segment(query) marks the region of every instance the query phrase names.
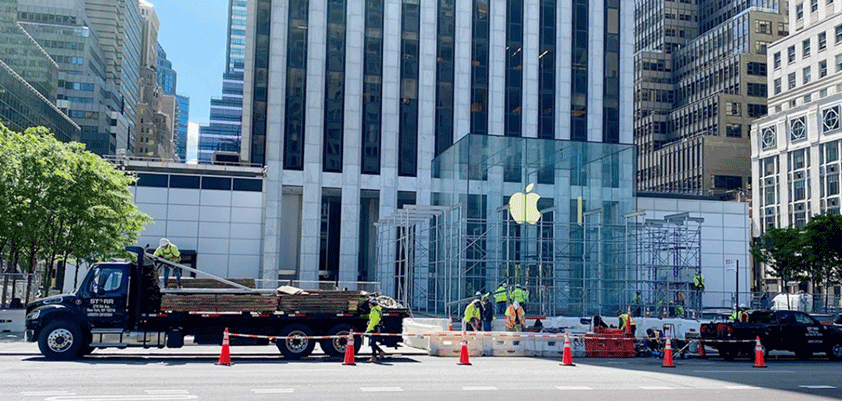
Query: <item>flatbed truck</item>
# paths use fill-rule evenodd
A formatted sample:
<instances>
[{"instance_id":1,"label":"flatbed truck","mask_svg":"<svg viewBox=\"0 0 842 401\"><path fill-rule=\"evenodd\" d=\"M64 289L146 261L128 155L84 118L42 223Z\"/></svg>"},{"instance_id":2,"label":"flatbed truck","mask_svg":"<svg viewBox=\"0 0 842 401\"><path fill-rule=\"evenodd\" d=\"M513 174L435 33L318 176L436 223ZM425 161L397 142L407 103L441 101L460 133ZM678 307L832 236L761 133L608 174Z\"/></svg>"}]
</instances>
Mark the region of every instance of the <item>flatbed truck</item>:
<instances>
[{"instance_id":1,"label":"flatbed truck","mask_svg":"<svg viewBox=\"0 0 842 401\"><path fill-rule=\"evenodd\" d=\"M115 347L178 348L184 345L186 336L192 336L194 344L221 344L225 327L232 333L266 336L289 337L275 342L282 355L289 360L309 356L317 342L307 336L346 336L351 331L363 333L367 323L368 305L365 301L370 294L360 291L337 291L336 297L347 296L347 308L322 308L309 302L304 310L282 310L281 305L286 309L295 308L296 302L290 302L290 295L280 294L275 289L263 290L251 288L148 254L141 247L127 247L137 261L95 263L74 293L53 296L33 301L27 306L25 341L37 342L41 353L49 360L67 360L85 356L95 349ZM154 262L165 263L214 278L232 287L227 289L190 289L180 290L160 289L157 269ZM212 310L161 310L161 293L168 297L175 297L200 294L213 294L217 299L228 300L225 308L203 308ZM402 333L402 319L408 314L405 307L383 307L382 333ZM328 355L341 356L345 354L346 338L319 339L322 348ZM271 339L231 337L231 345L268 345ZM252 308L248 301L236 302L239 294L254 299L255 294L280 300L283 295L287 301L278 303L270 299L264 299ZM395 347L403 339L399 336L382 336L381 341L387 346ZM362 342L360 337L355 336L355 347L358 352ZM232 299L239 310L231 310Z\"/></svg>"}]
</instances>

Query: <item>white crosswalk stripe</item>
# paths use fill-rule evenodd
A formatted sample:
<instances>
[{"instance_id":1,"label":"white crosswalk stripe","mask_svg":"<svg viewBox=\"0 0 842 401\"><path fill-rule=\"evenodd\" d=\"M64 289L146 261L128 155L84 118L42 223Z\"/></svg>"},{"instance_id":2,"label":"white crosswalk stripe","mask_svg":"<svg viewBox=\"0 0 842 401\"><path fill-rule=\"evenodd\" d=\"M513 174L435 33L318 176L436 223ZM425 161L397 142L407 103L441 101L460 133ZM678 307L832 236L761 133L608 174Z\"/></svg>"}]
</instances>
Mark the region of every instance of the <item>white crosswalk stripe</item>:
<instances>
[{"instance_id":1,"label":"white crosswalk stripe","mask_svg":"<svg viewBox=\"0 0 842 401\"><path fill-rule=\"evenodd\" d=\"M295 390L291 388L279 388L277 389L251 389L252 392L256 394L274 394L287 393L291 393Z\"/></svg>"},{"instance_id":2,"label":"white crosswalk stripe","mask_svg":"<svg viewBox=\"0 0 842 401\"><path fill-rule=\"evenodd\" d=\"M403 392L402 388L398 387L361 387L360 390L364 392Z\"/></svg>"},{"instance_id":3,"label":"white crosswalk stripe","mask_svg":"<svg viewBox=\"0 0 842 401\"><path fill-rule=\"evenodd\" d=\"M465 391L493 391L497 390L497 388L493 386L466 386L462 388Z\"/></svg>"},{"instance_id":4,"label":"white crosswalk stripe","mask_svg":"<svg viewBox=\"0 0 842 401\"><path fill-rule=\"evenodd\" d=\"M557 389L562 390L593 390L593 388L585 386L556 386Z\"/></svg>"},{"instance_id":5,"label":"white crosswalk stripe","mask_svg":"<svg viewBox=\"0 0 842 401\"><path fill-rule=\"evenodd\" d=\"M665 386L639 386L640 389L649 390L671 390L675 389L673 387Z\"/></svg>"},{"instance_id":6,"label":"white crosswalk stripe","mask_svg":"<svg viewBox=\"0 0 842 401\"><path fill-rule=\"evenodd\" d=\"M836 389L836 387L835 386L825 385L800 385L799 387L803 388L812 389Z\"/></svg>"}]
</instances>

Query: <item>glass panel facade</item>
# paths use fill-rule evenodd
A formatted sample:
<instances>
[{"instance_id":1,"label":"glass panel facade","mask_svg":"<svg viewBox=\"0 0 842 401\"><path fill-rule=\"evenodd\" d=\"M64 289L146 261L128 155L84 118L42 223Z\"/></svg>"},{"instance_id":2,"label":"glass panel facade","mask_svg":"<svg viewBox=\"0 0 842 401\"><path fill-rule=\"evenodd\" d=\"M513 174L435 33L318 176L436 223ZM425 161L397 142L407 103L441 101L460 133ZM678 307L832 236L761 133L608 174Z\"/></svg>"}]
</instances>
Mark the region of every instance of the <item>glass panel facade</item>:
<instances>
[{"instance_id":1,"label":"glass panel facade","mask_svg":"<svg viewBox=\"0 0 842 401\"><path fill-rule=\"evenodd\" d=\"M604 46L605 62L603 116L603 142L612 143L619 143L619 130L620 62L620 0L605 0L605 41Z\"/></svg>"},{"instance_id":2,"label":"glass panel facade","mask_svg":"<svg viewBox=\"0 0 842 401\"><path fill-rule=\"evenodd\" d=\"M399 139L398 172L399 176L417 176L417 133L418 111L419 44L420 22L420 0L402 0L401 70L401 83L400 94L401 98L399 119L400 123Z\"/></svg>"},{"instance_id":3,"label":"glass panel facade","mask_svg":"<svg viewBox=\"0 0 842 401\"><path fill-rule=\"evenodd\" d=\"M505 86L505 135L517 137L522 136L523 58L523 0L507 0L507 20Z\"/></svg>"},{"instance_id":4,"label":"glass panel facade","mask_svg":"<svg viewBox=\"0 0 842 401\"><path fill-rule=\"evenodd\" d=\"M325 89L324 143L323 148L323 172L342 172L343 127L344 117L344 89L345 81L344 77L345 65L346 0L329 0L327 4L328 21L327 28Z\"/></svg>"},{"instance_id":5,"label":"glass panel facade","mask_svg":"<svg viewBox=\"0 0 842 401\"><path fill-rule=\"evenodd\" d=\"M488 0L475 0L473 4L473 28L471 78L471 133L480 134L488 134L488 94L489 56L490 10L491 5Z\"/></svg>"},{"instance_id":6,"label":"glass panel facade","mask_svg":"<svg viewBox=\"0 0 842 401\"><path fill-rule=\"evenodd\" d=\"M542 0L540 8L539 57L539 72L538 137L544 139L551 139L555 138L554 132L555 90L556 24L556 0Z\"/></svg>"},{"instance_id":7,"label":"glass panel facade","mask_svg":"<svg viewBox=\"0 0 842 401\"><path fill-rule=\"evenodd\" d=\"M383 22L383 3L379 0L367 0L365 6L364 73L362 114L363 112L362 154L361 173L366 174L380 174L381 137L382 87L382 70Z\"/></svg>"},{"instance_id":8,"label":"glass panel facade","mask_svg":"<svg viewBox=\"0 0 842 401\"><path fill-rule=\"evenodd\" d=\"M453 99L455 36L455 0L441 0L438 4L438 26L437 59L436 115L435 154L438 155L452 145L453 139L453 114L452 109Z\"/></svg>"},{"instance_id":9,"label":"glass panel facade","mask_svg":"<svg viewBox=\"0 0 842 401\"><path fill-rule=\"evenodd\" d=\"M286 121L284 133L284 154L283 161L284 169L302 170L304 158L305 99L306 95L306 68L307 50L308 0L290 0L289 9L287 54Z\"/></svg>"},{"instance_id":10,"label":"glass panel facade","mask_svg":"<svg viewBox=\"0 0 842 401\"><path fill-rule=\"evenodd\" d=\"M588 20L589 14L588 0L573 0L573 5L572 68L571 111L571 118L570 139L582 141L587 141L587 109L588 87Z\"/></svg>"},{"instance_id":11,"label":"glass panel facade","mask_svg":"<svg viewBox=\"0 0 842 401\"><path fill-rule=\"evenodd\" d=\"M462 249L455 258L434 252L428 291L446 292L445 296L431 302L448 302L472 294L474 290L491 291L502 281L525 285L531 294L531 313L576 315L602 312L612 313L626 304L636 285L635 268L627 251L635 242L628 234L625 215L633 211L635 191L634 175L620 172L634 171L636 152L634 145L598 143L470 134L433 160L433 203L439 206L461 205L460 223L447 239L431 245L431 249L451 241L458 242L450 249ZM519 172L520 180L513 182L503 179L506 170ZM543 184L548 174L555 184Z\"/></svg>"},{"instance_id":12,"label":"glass panel facade","mask_svg":"<svg viewBox=\"0 0 842 401\"><path fill-rule=\"evenodd\" d=\"M266 134L269 54L269 42L271 11L271 0L256 0L255 4L256 10L255 39L254 46L255 50L254 62L252 112L252 124L250 155L250 163L264 164L266 160L265 148Z\"/></svg>"}]
</instances>

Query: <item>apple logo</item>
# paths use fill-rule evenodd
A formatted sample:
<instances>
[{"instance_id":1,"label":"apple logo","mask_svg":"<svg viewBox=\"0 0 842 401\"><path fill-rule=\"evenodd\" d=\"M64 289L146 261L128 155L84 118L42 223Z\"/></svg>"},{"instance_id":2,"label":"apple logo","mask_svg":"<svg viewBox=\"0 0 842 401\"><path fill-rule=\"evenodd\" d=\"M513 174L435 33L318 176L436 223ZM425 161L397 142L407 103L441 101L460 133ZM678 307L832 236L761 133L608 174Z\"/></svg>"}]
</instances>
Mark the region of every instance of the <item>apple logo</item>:
<instances>
[{"instance_id":1,"label":"apple logo","mask_svg":"<svg viewBox=\"0 0 842 401\"><path fill-rule=\"evenodd\" d=\"M530 224L534 224L542 217L537 207L537 203L541 196L537 193L531 192L535 183L531 183L526 187L525 192L517 192L510 197L509 204L509 208L510 214L515 221L519 224L526 222Z\"/></svg>"}]
</instances>

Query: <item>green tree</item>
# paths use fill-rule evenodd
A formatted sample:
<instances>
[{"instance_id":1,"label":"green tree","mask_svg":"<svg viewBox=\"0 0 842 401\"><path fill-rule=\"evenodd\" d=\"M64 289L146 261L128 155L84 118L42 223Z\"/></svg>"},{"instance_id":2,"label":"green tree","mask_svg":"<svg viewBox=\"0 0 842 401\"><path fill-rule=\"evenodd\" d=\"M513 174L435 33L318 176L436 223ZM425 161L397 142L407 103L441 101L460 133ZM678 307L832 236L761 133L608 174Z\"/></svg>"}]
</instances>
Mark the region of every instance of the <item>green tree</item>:
<instances>
[{"instance_id":1,"label":"green tree","mask_svg":"<svg viewBox=\"0 0 842 401\"><path fill-rule=\"evenodd\" d=\"M96 155L84 150L83 144L58 142L44 127L26 129L25 133L17 133L0 126L0 156L4 162L0 168L0 216L6 216L0 222L0 257L8 260L12 268L19 265L28 273L33 273L40 264L44 266L44 281L42 285L46 292L56 260L92 261L125 255L123 248L134 243L141 230L151 219L137 209L132 200L129 187L136 179L116 169Z\"/></svg>"},{"instance_id":2,"label":"green tree","mask_svg":"<svg viewBox=\"0 0 842 401\"><path fill-rule=\"evenodd\" d=\"M842 281L842 243L842 216L838 215L825 214L812 217L805 227L804 235L807 251L807 258L809 269L807 273L815 289L819 284L826 289ZM827 297L825 297L825 311L827 307Z\"/></svg>"},{"instance_id":3,"label":"green tree","mask_svg":"<svg viewBox=\"0 0 842 401\"><path fill-rule=\"evenodd\" d=\"M780 228L771 227L760 237L759 241L752 243L750 251L756 261L766 264L772 276L780 279L783 283L784 292L788 293L788 282L794 280L804 280L809 264L805 255L810 251L805 246L804 237L796 227Z\"/></svg>"}]
</instances>

